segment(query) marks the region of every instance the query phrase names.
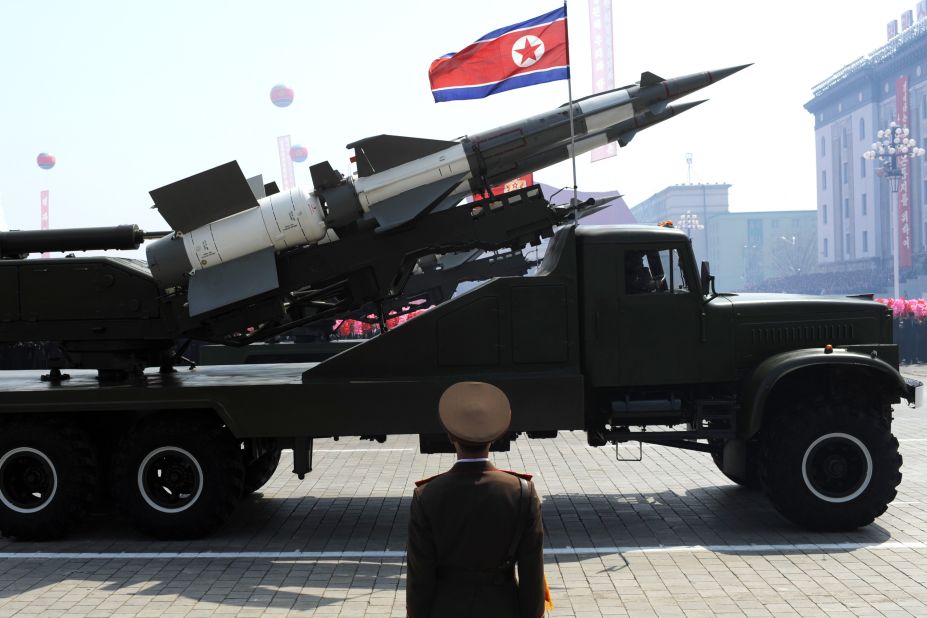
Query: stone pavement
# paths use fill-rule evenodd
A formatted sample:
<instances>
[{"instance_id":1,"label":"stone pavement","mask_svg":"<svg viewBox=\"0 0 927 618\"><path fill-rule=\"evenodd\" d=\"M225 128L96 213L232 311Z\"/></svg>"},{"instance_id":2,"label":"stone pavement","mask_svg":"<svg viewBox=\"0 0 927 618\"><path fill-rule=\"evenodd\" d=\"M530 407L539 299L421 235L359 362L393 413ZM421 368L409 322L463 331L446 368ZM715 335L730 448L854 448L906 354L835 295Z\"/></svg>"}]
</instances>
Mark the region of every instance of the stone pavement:
<instances>
[{"instance_id":1,"label":"stone pavement","mask_svg":"<svg viewBox=\"0 0 927 618\"><path fill-rule=\"evenodd\" d=\"M645 446L642 462L617 462L613 448L590 449L581 433L562 434L556 440L518 440L510 453L494 454L497 466L535 472L547 530L547 574L555 601L554 616L863 615L927 616L927 412L898 407L894 427L904 457L903 478L897 499L874 525L848 534L814 534L799 530L778 516L762 495L733 485L715 469L708 454ZM210 539L180 543L155 542L142 537L112 514L100 513L67 540L53 543L0 543L0 616L194 616L229 615L404 616L404 547L412 481L444 470L454 461L450 455L419 455L415 438L401 436L382 445L354 440L318 442L314 470L302 483L288 471L289 454L262 493L245 499L229 524ZM905 368L908 373L927 378L927 366Z\"/></svg>"}]
</instances>

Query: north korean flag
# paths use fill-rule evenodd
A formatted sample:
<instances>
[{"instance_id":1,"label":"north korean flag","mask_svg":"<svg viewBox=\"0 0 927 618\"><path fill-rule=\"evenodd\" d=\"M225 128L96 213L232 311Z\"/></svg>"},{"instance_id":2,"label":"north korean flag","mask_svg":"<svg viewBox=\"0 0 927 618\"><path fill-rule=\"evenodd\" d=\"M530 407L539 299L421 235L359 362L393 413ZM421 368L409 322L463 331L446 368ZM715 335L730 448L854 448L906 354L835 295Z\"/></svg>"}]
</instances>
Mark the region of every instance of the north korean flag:
<instances>
[{"instance_id":1,"label":"north korean flag","mask_svg":"<svg viewBox=\"0 0 927 618\"><path fill-rule=\"evenodd\" d=\"M546 82L569 78L569 61L566 12L565 6L535 18L490 32L459 52L446 54L433 62L429 70L429 77L435 102L454 100L483 98L495 93Z\"/></svg>"}]
</instances>

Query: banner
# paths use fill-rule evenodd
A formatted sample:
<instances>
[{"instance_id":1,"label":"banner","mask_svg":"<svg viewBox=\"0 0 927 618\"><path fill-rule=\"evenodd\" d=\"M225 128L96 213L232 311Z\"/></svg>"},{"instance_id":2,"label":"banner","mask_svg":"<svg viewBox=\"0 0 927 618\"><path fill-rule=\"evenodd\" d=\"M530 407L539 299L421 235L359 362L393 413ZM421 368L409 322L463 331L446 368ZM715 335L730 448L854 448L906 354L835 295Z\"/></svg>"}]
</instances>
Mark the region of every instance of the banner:
<instances>
[{"instance_id":1,"label":"banner","mask_svg":"<svg viewBox=\"0 0 927 618\"><path fill-rule=\"evenodd\" d=\"M42 190L40 194L40 229L45 230L49 229L49 190ZM42 253L42 258L47 258L51 255L47 252Z\"/></svg>"},{"instance_id":2,"label":"banner","mask_svg":"<svg viewBox=\"0 0 927 618\"><path fill-rule=\"evenodd\" d=\"M912 263L912 247L910 195L909 157L898 157L898 166L902 174L900 179L897 197L898 201L898 231L899 263L900 267L910 267ZM909 121L908 108L908 79L905 75L896 79L896 122L903 127L907 127Z\"/></svg>"},{"instance_id":3,"label":"banner","mask_svg":"<svg viewBox=\"0 0 927 618\"><path fill-rule=\"evenodd\" d=\"M295 187L295 175L293 162L290 156L291 142L290 134L278 137L278 152L280 161L281 175L281 183L280 190L285 191Z\"/></svg>"},{"instance_id":4,"label":"banner","mask_svg":"<svg viewBox=\"0 0 927 618\"><path fill-rule=\"evenodd\" d=\"M515 178L501 185L496 185L491 188L491 193L494 197L508 192L528 187L534 184L533 177L533 173L529 173L529 174ZM484 199L487 195L475 194L471 197L473 201Z\"/></svg>"},{"instance_id":5,"label":"banner","mask_svg":"<svg viewBox=\"0 0 927 618\"><path fill-rule=\"evenodd\" d=\"M598 93L610 90L615 88L614 76L612 0L588 0L590 30L592 94ZM617 145L614 141L594 149L591 153L591 161L594 162L617 155Z\"/></svg>"}]
</instances>

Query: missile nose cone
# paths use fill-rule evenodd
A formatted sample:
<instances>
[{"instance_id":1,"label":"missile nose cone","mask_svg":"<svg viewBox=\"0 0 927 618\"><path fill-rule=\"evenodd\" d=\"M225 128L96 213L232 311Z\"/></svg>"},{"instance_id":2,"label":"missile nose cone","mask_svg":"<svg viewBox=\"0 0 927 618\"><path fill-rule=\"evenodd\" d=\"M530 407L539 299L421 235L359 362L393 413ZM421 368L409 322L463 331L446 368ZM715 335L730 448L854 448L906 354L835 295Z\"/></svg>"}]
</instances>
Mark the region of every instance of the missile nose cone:
<instances>
[{"instance_id":1,"label":"missile nose cone","mask_svg":"<svg viewBox=\"0 0 927 618\"><path fill-rule=\"evenodd\" d=\"M741 65L708 72L711 77L712 82L717 82L752 65L754 63L749 63Z\"/></svg>"},{"instance_id":2,"label":"missile nose cone","mask_svg":"<svg viewBox=\"0 0 927 618\"><path fill-rule=\"evenodd\" d=\"M751 65L743 65L711 71L707 71L665 80L663 84L665 88L665 97L671 100L684 96L719 81L724 78L745 68Z\"/></svg>"}]
</instances>

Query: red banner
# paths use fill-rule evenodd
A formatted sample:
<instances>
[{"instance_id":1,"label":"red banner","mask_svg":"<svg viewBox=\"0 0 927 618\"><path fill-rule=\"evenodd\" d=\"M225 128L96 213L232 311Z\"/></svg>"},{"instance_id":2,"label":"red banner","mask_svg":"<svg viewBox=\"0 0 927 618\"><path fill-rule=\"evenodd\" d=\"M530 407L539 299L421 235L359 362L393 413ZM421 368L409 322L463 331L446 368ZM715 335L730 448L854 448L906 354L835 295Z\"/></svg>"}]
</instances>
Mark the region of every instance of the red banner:
<instances>
[{"instance_id":1,"label":"red banner","mask_svg":"<svg viewBox=\"0 0 927 618\"><path fill-rule=\"evenodd\" d=\"M588 0L589 15L592 70L592 93L599 93L615 88L614 77L612 2L608 0ZM594 162L617 155L617 145L615 141L594 149L591 153L591 161Z\"/></svg>"},{"instance_id":2,"label":"red banner","mask_svg":"<svg viewBox=\"0 0 927 618\"><path fill-rule=\"evenodd\" d=\"M45 230L49 229L49 190L43 190L40 194L40 229ZM46 252L42 254L42 258L48 258L50 254Z\"/></svg>"},{"instance_id":3,"label":"red banner","mask_svg":"<svg viewBox=\"0 0 927 618\"><path fill-rule=\"evenodd\" d=\"M492 195L495 196L519 189L525 188L534 184L533 179L533 174L528 174L511 180L501 185L492 186L491 191ZM472 200L476 200L483 199L486 195L474 194Z\"/></svg>"},{"instance_id":4,"label":"red banner","mask_svg":"<svg viewBox=\"0 0 927 618\"><path fill-rule=\"evenodd\" d=\"M899 266L909 268L912 264L912 247L910 195L909 157L898 157L898 165L902 174L900 179L897 198L898 202L898 228ZM896 122L903 127L907 127L909 122L908 79L905 75L896 79Z\"/></svg>"},{"instance_id":5,"label":"red banner","mask_svg":"<svg viewBox=\"0 0 927 618\"><path fill-rule=\"evenodd\" d=\"M295 173L293 163L290 157L291 140L290 135L286 135L278 137L278 153L280 161L281 175L281 183L280 190L285 191L295 187Z\"/></svg>"}]
</instances>

